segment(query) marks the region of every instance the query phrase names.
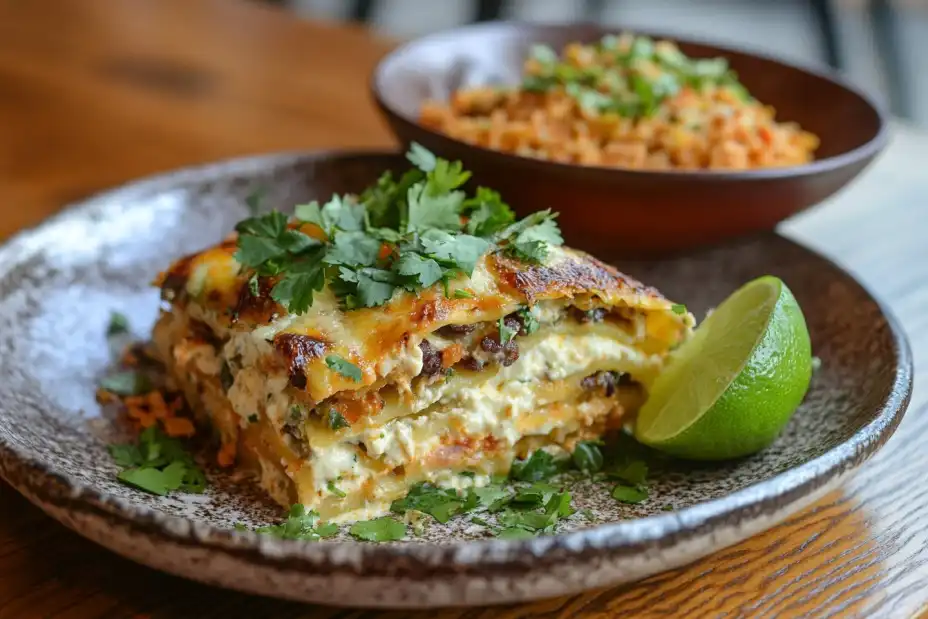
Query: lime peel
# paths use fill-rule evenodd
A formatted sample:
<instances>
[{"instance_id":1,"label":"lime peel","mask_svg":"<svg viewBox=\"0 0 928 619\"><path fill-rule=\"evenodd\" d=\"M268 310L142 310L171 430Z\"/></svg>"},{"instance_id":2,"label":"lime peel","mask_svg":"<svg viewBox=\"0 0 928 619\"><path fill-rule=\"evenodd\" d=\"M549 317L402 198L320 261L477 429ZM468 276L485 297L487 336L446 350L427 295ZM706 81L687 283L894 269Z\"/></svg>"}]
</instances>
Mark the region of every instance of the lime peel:
<instances>
[{"instance_id":1,"label":"lime peel","mask_svg":"<svg viewBox=\"0 0 928 619\"><path fill-rule=\"evenodd\" d=\"M812 374L811 347L807 328L800 308L788 287L776 277L764 276L745 284L715 309L697 329L692 338L674 351L667 367L652 385L649 396L636 421L635 434L640 442L680 457L702 460L719 460L749 455L769 445L784 427L806 393Z\"/></svg>"}]
</instances>

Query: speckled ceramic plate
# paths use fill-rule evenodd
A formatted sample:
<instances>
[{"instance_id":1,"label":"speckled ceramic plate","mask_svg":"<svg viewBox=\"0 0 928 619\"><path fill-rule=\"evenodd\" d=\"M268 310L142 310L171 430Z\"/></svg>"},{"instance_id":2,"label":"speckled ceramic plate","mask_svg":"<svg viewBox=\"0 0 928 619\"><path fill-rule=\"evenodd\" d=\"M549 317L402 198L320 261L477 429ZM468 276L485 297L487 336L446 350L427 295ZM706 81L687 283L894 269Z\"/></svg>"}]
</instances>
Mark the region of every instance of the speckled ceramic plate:
<instances>
[{"instance_id":1,"label":"speckled ceramic plate","mask_svg":"<svg viewBox=\"0 0 928 619\"><path fill-rule=\"evenodd\" d=\"M252 489L215 473L207 494L154 497L120 485L105 447L113 432L94 399L95 386L112 361L104 335L111 310L129 315L136 336L145 337L157 314L159 296L147 283L174 258L218 241L246 212L242 198L260 185L271 205L284 208L301 201L359 189L402 159L392 155L312 155L256 158L178 172L120 188L72 208L36 229L19 235L0 250L0 474L44 511L79 533L133 560L202 581L257 593L339 605L374 606L429 606L501 603L558 595L637 579L694 560L773 525L834 486L885 442L901 419L911 388L912 364L906 342L894 320L850 276L825 259L774 234L658 264L619 265L701 315L746 280L769 272L786 280L805 310L815 352L823 360L808 396L780 440L757 456L716 466L667 461L652 475L650 500L638 505L618 505L601 486L579 481L571 487L575 506L593 511L597 523L575 514L556 535L517 542L488 539L479 527L462 523L431 526L423 538L381 546L342 539L317 543L285 541L233 530L233 523L266 523L281 515Z\"/></svg>"}]
</instances>

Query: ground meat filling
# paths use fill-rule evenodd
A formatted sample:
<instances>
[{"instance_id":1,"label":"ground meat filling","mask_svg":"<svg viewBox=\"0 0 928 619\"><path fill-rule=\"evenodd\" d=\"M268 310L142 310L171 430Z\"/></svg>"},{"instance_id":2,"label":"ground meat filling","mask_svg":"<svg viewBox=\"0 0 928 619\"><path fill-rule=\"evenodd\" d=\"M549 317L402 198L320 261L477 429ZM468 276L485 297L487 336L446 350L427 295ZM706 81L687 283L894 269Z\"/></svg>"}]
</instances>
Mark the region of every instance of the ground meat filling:
<instances>
[{"instance_id":1,"label":"ground meat filling","mask_svg":"<svg viewBox=\"0 0 928 619\"><path fill-rule=\"evenodd\" d=\"M422 368L420 375L428 377L432 377L438 375L443 371L442 356L441 351L437 349L427 340L423 339L419 345L423 358Z\"/></svg>"},{"instance_id":2,"label":"ground meat filling","mask_svg":"<svg viewBox=\"0 0 928 619\"><path fill-rule=\"evenodd\" d=\"M614 395L618 386L630 385L634 382L628 374L612 371L600 371L584 378L581 382L581 387L587 390L603 389L604 395L609 398Z\"/></svg>"}]
</instances>

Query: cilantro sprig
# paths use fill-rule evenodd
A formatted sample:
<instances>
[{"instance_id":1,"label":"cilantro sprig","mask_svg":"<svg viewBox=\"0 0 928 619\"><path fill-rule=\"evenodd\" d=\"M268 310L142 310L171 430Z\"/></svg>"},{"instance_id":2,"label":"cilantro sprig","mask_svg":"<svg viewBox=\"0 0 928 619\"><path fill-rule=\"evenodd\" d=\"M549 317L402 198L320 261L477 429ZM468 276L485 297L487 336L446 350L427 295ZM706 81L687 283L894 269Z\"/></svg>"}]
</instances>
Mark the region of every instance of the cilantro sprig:
<instances>
[{"instance_id":1,"label":"cilantro sprig","mask_svg":"<svg viewBox=\"0 0 928 619\"><path fill-rule=\"evenodd\" d=\"M442 159L415 143L406 156L415 167L397 179L389 172L357 196L337 194L324 204L313 202L296 206L293 220L276 210L246 219L236 226L238 236L235 260L244 267L250 293L257 297L262 289L261 278L271 278L271 297L293 314L305 313L313 304L316 294L328 286L347 310L386 304L399 289L414 293L441 284L450 296L449 282L458 277L470 277L482 257L490 252L502 252L518 260L536 264L546 261L550 247L564 243L551 210L539 211L520 221L496 191L479 186L471 197L463 188L472 175L459 163Z\"/></svg>"},{"instance_id":2,"label":"cilantro sprig","mask_svg":"<svg viewBox=\"0 0 928 619\"><path fill-rule=\"evenodd\" d=\"M116 476L123 483L154 494L163 496L177 490L192 493L200 493L204 491L207 482L204 474L180 442L164 434L155 425L142 431L136 444L116 444L108 446L110 453L115 462L124 469Z\"/></svg>"}]
</instances>

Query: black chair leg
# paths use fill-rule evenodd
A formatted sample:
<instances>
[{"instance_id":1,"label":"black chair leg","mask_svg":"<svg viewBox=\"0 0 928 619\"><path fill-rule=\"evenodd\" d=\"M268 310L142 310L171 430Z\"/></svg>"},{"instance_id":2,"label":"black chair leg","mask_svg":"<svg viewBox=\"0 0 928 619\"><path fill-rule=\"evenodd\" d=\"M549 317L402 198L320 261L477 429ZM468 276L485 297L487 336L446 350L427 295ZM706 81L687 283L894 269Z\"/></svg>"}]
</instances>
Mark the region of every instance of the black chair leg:
<instances>
[{"instance_id":1,"label":"black chair leg","mask_svg":"<svg viewBox=\"0 0 928 619\"><path fill-rule=\"evenodd\" d=\"M899 32L897 17L889 0L870 0L868 6L877 52L885 75L889 96L890 110L897 116L908 119L912 119L912 112L908 90L905 85L904 59L898 42Z\"/></svg>"},{"instance_id":2,"label":"black chair leg","mask_svg":"<svg viewBox=\"0 0 928 619\"><path fill-rule=\"evenodd\" d=\"M844 68L843 60L839 44L837 32L836 16L830 0L811 0L812 10L821 34L824 54L829 65L836 70L840 70Z\"/></svg>"},{"instance_id":3,"label":"black chair leg","mask_svg":"<svg viewBox=\"0 0 928 619\"><path fill-rule=\"evenodd\" d=\"M503 11L503 0L477 0L476 7L476 12L474 17L474 21L481 22L499 19Z\"/></svg>"}]
</instances>

